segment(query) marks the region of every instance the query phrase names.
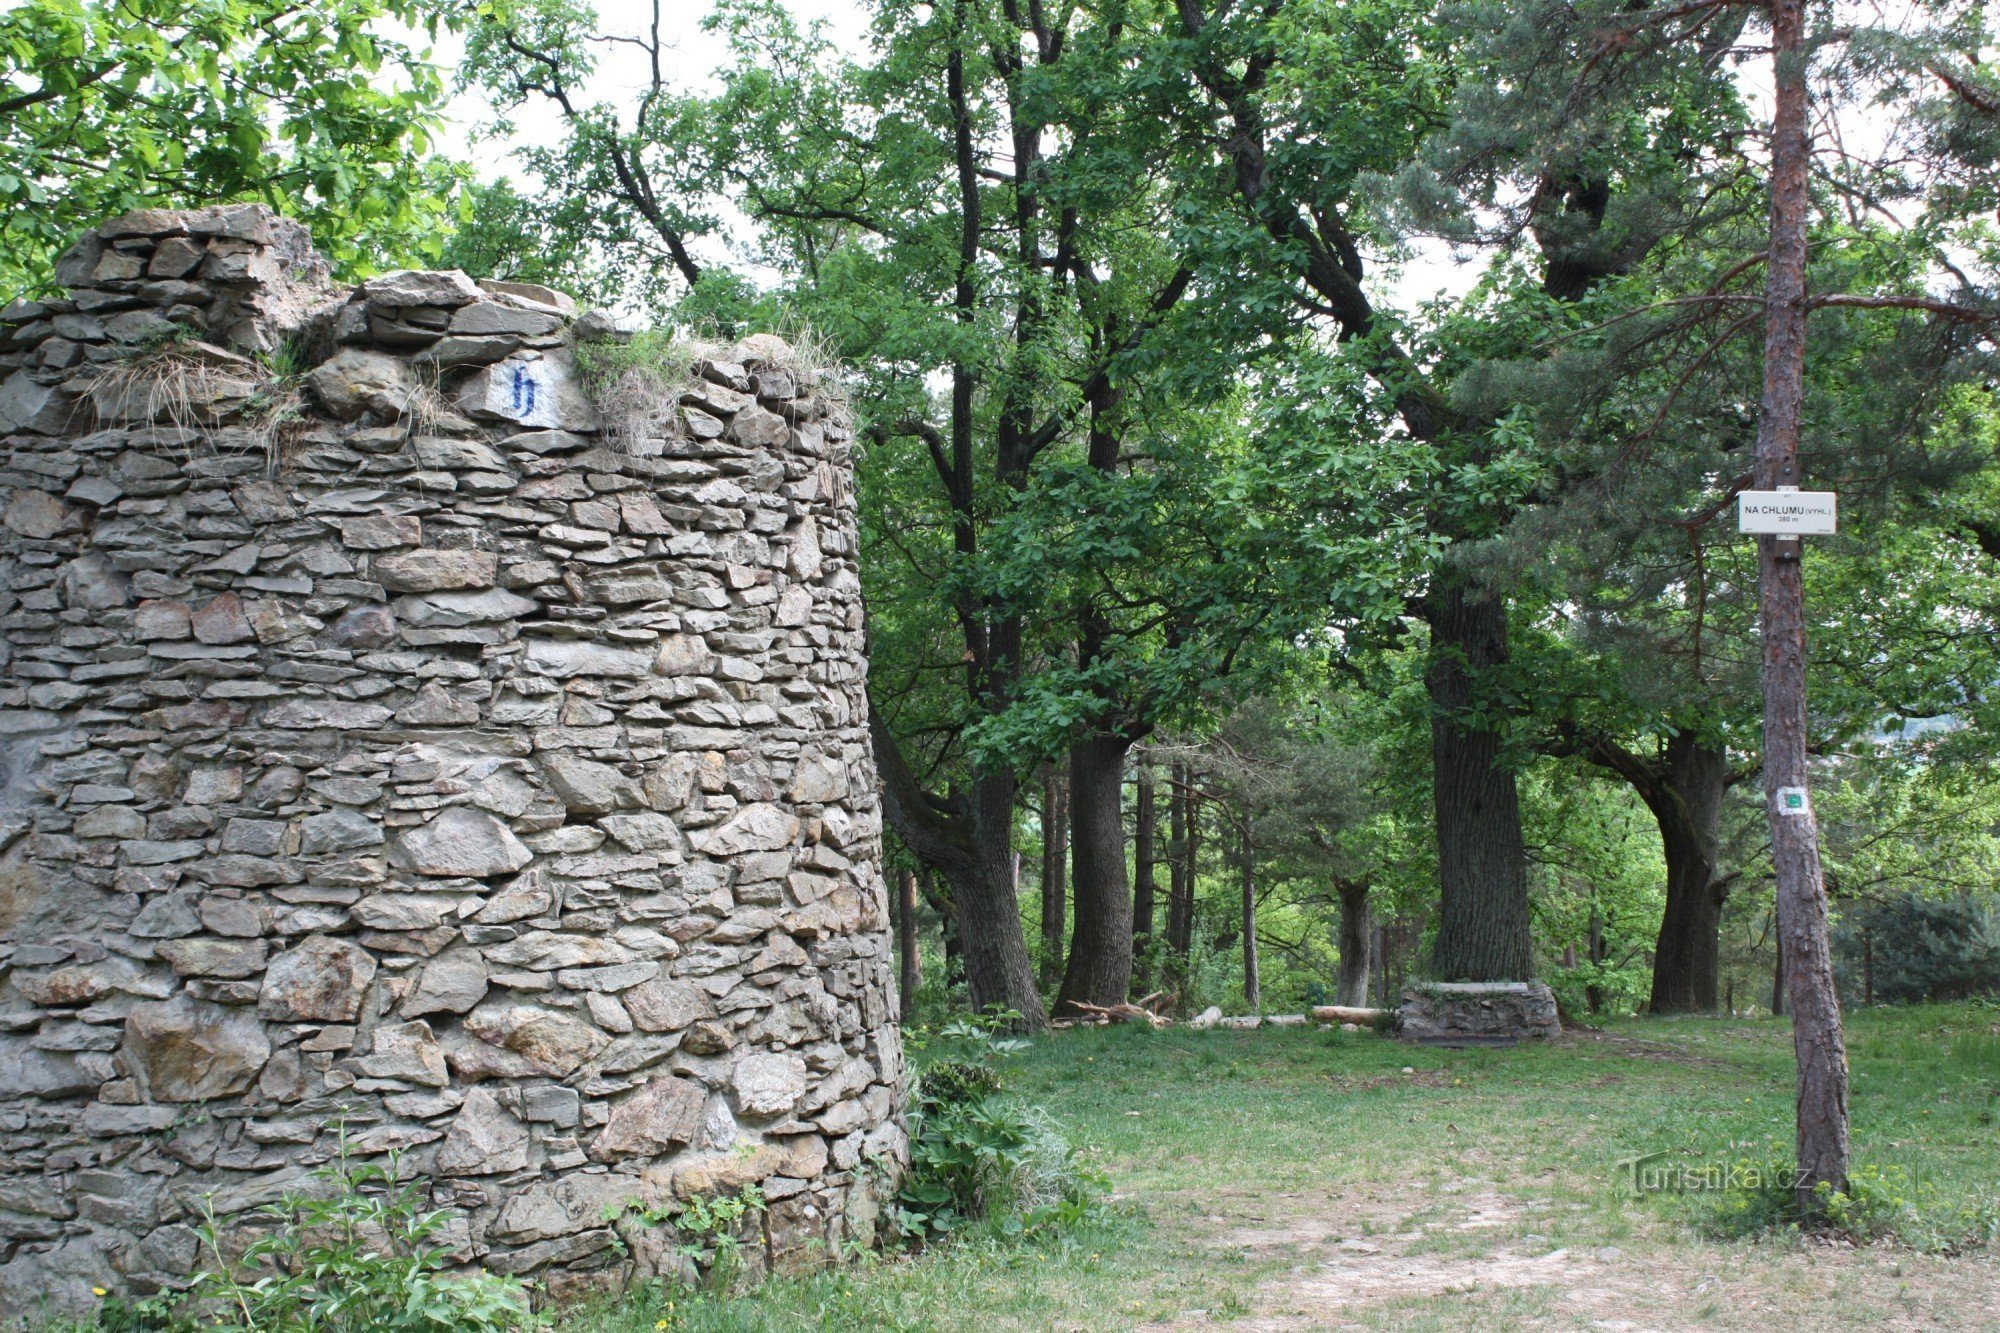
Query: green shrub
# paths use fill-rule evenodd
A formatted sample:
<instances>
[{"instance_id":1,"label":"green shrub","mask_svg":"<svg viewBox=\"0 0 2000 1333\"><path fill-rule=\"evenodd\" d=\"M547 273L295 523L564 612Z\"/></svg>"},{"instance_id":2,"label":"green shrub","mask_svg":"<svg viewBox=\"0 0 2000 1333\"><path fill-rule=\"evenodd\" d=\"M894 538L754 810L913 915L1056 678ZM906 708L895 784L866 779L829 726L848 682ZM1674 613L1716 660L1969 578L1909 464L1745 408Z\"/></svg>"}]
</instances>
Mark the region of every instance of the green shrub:
<instances>
[{"instance_id":1,"label":"green shrub","mask_svg":"<svg viewBox=\"0 0 2000 1333\"><path fill-rule=\"evenodd\" d=\"M1006 1095L1003 1062L1027 1043L998 1035L1018 1015L996 1012L983 1016L956 1020L911 1044L929 1058L915 1075L910 1114L911 1164L898 1193L893 1219L901 1235L915 1243L927 1243L978 1225L1004 1237L1065 1228L1091 1217L1103 1183L1081 1167L1074 1151L1042 1110L1022 1107Z\"/></svg>"},{"instance_id":2,"label":"green shrub","mask_svg":"<svg viewBox=\"0 0 2000 1333\"><path fill-rule=\"evenodd\" d=\"M257 1211L271 1226L232 1254L234 1246L211 1211L198 1231L213 1266L200 1272L184 1296L106 1306L99 1327L121 1331L202 1329L226 1333L500 1333L541 1328L521 1283L488 1273L452 1274L448 1249L436 1242L447 1214L423 1208L419 1183L399 1181L395 1156L383 1164L355 1164L344 1156L313 1174L331 1188L321 1195L295 1194Z\"/></svg>"}]
</instances>

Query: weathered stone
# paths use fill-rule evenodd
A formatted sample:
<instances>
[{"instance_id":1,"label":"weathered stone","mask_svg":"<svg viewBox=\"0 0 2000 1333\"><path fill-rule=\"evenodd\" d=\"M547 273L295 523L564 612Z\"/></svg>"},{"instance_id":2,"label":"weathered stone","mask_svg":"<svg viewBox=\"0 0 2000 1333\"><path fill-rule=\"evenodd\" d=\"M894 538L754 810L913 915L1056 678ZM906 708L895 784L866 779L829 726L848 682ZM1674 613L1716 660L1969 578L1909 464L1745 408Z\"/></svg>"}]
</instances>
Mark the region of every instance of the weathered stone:
<instances>
[{"instance_id":1,"label":"weathered stone","mask_svg":"<svg viewBox=\"0 0 2000 1333\"><path fill-rule=\"evenodd\" d=\"M527 665L538 673L557 677L596 676L619 678L643 678L652 674L653 655L642 651L629 650L580 641L535 639L530 641L527 652Z\"/></svg>"},{"instance_id":2,"label":"weathered stone","mask_svg":"<svg viewBox=\"0 0 2000 1333\"><path fill-rule=\"evenodd\" d=\"M382 828L378 821L355 810L342 807L309 817L300 824L299 852L303 855L318 855L363 849L383 845L385 840Z\"/></svg>"},{"instance_id":3,"label":"weathered stone","mask_svg":"<svg viewBox=\"0 0 2000 1333\"><path fill-rule=\"evenodd\" d=\"M258 1000L259 1016L281 1021L354 1022L359 1015L364 996L377 971L377 962L368 952L344 941L324 936L313 936L270 962Z\"/></svg>"},{"instance_id":4,"label":"weathered stone","mask_svg":"<svg viewBox=\"0 0 2000 1333\"><path fill-rule=\"evenodd\" d=\"M769 1052L746 1055L735 1064L731 1080L731 1100L739 1114L755 1118L770 1118L790 1113L804 1096L807 1085L807 1071L803 1059L788 1053Z\"/></svg>"},{"instance_id":5,"label":"weathered stone","mask_svg":"<svg viewBox=\"0 0 2000 1333\"><path fill-rule=\"evenodd\" d=\"M388 420L401 417L408 410L413 384L408 362L384 352L358 348L345 348L307 374L306 382L323 407L339 420L352 420L370 412Z\"/></svg>"},{"instance_id":6,"label":"weathered stone","mask_svg":"<svg viewBox=\"0 0 2000 1333\"><path fill-rule=\"evenodd\" d=\"M506 1110L492 1091L479 1086L471 1090L438 1151L435 1167L442 1173L469 1175L490 1175L522 1170L527 1164L530 1136L529 1129Z\"/></svg>"},{"instance_id":7,"label":"weathered stone","mask_svg":"<svg viewBox=\"0 0 2000 1333\"><path fill-rule=\"evenodd\" d=\"M99 611L123 607L129 599L130 582L126 575L118 570L104 554L97 552L88 552L65 565L62 581L64 603L69 607Z\"/></svg>"},{"instance_id":8,"label":"weathered stone","mask_svg":"<svg viewBox=\"0 0 2000 1333\"><path fill-rule=\"evenodd\" d=\"M411 726L459 726L476 724L480 719L480 709L477 703L457 699L439 683L431 682L420 688L415 698L395 714L398 722Z\"/></svg>"},{"instance_id":9,"label":"weathered stone","mask_svg":"<svg viewBox=\"0 0 2000 1333\"><path fill-rule=\"evenodd\" d=\"M156 946L157 952L182 976L229 979L241 979L256 975L264 969L266 962L266 947L263 941L198 938L165 940Z\"/></svg>"},{"instance_id":10,"label":"weathered stone","mask_svg":"<svg viewBox=\"0 0 2000 1333\"><path fill-rule=\"evenodd\" d=\"M515 423L529 429L550 429L581 433L595 432L599 422L566 354L523 353L478 370L459 390L457 402L462 411L481 419Z\"/></svg>"},{"instance_id":11,"label":"weathered stone","mask_svg":"<svg viewBox=\"0 0 2000 1333\"><path fill-rule=\"evenodd\" d=\"M444 1056L428 1023L417 1021L375 1028L371 1053L356 1062L360 1070L370 1078L394 1079L430 1087L445 1087L449 1080Z\"/></svg>"},{"instance_id":12,"label":"weathered stone","mask_svg":"<svg viewBox=\"0 0 2000 1333\"><path fill-rule=\"evenodd\" d=\"M135 610L133 629L135 639L140 642L183 640L191 636L191 617L189 608L184 602L159 600L142 601Z\"/></svg>"},{"instance_id":13,"label":"weathered stone","mask_svg":"<svg viewBox=\"0 0 2000 1333\"><path fill-rule=\"evenodd\" d=\"M462 806L448 808L430 822L401 832L391 847L390 864L421 875L481 878L518 871L533 859L533 855L507 827L487 813Z\"/></svg>"},{"instance_id":14,"label":"weathered stone","mask_svg":"<svg viewBox=\"0 0 2000 1333\"><path fill-rule=\"evenodd\" d=\"M606 1211L621 1211L630 1203L655 1202L648 1187L638 1177L611 1173L575 1173L550 1181L539 1181L509 1196L493 1229L496 1237L515 1244L549 1240L604 1225Z\"/></svg>"},{"instance_id":15,"label":"weathered stone","mask_svg":"<svg viewBox=\"0 0 2000 1333\"><path fill-rule=\"evenodd\" d=\"M684 1030L701 1019L713 1016L715 1011L706 993L692 983L662 976L622 992L621 1001L637 1027L647 1032L670 1032Z\"/></svg>"},{"instance_id":16,"label":"weathered stone","mask_svg":"<svg viewBox=\"0 0 2000 1333\"><path fill-rule=\"evenodd\" d=\"M462 1014L472 1010L484 997L488 988L488 967L483 957L472 949L450 949L425 964L414 991L401 1004L401 1013L407 1017L438 1013Z\"/></svg>"},{"instance_id":17,"label":"weathered stone","mask_svg":"<svg viewBox=\"0 0 2000 1333\"><path fill-rule=\"evenodd\" d=\"M59 499L45 491L26 488L16 491L4 514L4 525L10 530L24 537L35 539L51 539L75 521L74 512Z\"/></svg>"},{"instance_id":18,"label":"weathered stone","mask_svg":"<svg viewBox=\"0 0 2000 1333\"><path fill-rule=\"evenodd\" d=\"M396 618L388 606L364 605L347 610L328 630L325 639L329 646L367 651L385 646L395 641L397 630Z\"/></svg>"},{"instance_id":19,"label":"weathered stone","mask_svg":"<svg viewBox=\"0 0 2000 1333\"><path fill-rule=\"evenodd\" d=\"M278 728L307 729L327 728L341 730L372 729L379 728L388 722L392 715L388 709L376 704L343 700L321 699L299 699L274 705L265 711L263 721L266 726Z\"/></svg>"},{"instance_id":20,"label":"weathered stone","mask_svg":"<svg viewBox=\"0 0 2000 1333\"><path fill-rule=\"evenodd\" d=\"M248 1089L270 1056L271 1046L260 1024L245 1011L200 1003L183 996L164 1003L136 1004L127 1019L122 1054L128 1074L138 1083L142 1096L157 1102L188 1103L238 1095Z\"/></svg>"},{"instance_id":21,"label":"weathered stone","mask_svg":"<svg viewBox=\"0 0 2000 1333\"><path fill-rule=\"evenodd\" d=\"M0 432L24 431L52 435L59 434L71 426L74 419L73 399L57 391L54 387L40 384L23 369L0 381Z\"/></svg>"},{"instance_id":22,"label":"weathered stone","mask_svg":"<svg viewBox=\"0 0 2000 1333\"><path fill-rule=\"evenodd\" d=\"M744 807L722 824L696 835L694 840L697 850L714 857L728 857L750 852L780 850L792 846L799 836L800 826L797 818L773 804L761 803Z\"/></svg>"},{"instance_id":23,"label":"weathered stone","mask_svg":"<svg viewBox=\"0 0 2000 1333\"><path fill-rule=\"evenodd\" d=\"M374 577L391 592L432 592L446 590L487 588L494 585L498 562L492 553L473 550L424 548L396 555L376 556L373 562Z\"/></svg>"},{"instance_id":24,"label":"weathered stone","mask_svg":"<svg viewBox=\"0 0 2000 1333\"><path fill-rule=\"evenodd\" d=\"M681 842L679 831L673 822L663 814L647 811L636 814L606 816L599 821L611 838L630 851L678 850Z\"/></svg>"},{"instance_id":25,"label":"weathered stone","mask_svg":"<svg viewBox=\"0 0 2000 1333\"><path fill-rule=\"evenodd\" d=\"M466 1030L481 1041L520 1058L528 1072L554 1077L566 1077L607 1045L610 1039L589 1025L559 1012L526 1005L485 1003L474 1009L463 1022Z\"/></svg>"},{"instance_id":26,"label":"weathered stone","mask_svg":"<svg viewBox=\"0 0 2000 1333\"><path fill-rule=\"evenodd\" d=\"M395 309L426 306L452 308L463 306L482 299L479 287L462 272L397 270L370 279L358 288L351 299L374 306Z\"/></svg>"},{"instance_id":27,"label":"weathered stone","mask_svg":"<svg viewBox=\"0 0 2000 1333\"><path fill-rule=\"evenodd\" d=\"M0 1303L59 1269L123 1294L177 1287L200 1261L184 1217L204 1193L227 1218L304 1186L343 1117L350 1154L404 1153L430 1184L454 1261L543 1276L552 1299L623 1275L605 1212L764 1181L773 1254L870 1228L882 1180L859 1166L905 1160L864 684L849 420L780 344L757 342L702 364L655 436L599 444L569 340L618 334L547 289L420 274L390 274L342 297L299 226L257 205L135 215L118 235L92 234L58 264L66 281L114 283L0 313L0 594L0 689L15 701L0 817L1 1115L12 1163L0 1177ZM187 402L104 367L154 334L186 328ZM321 358L297 407L265 423L273 382L257 358L287 340ZM638 1271L684 1266L659 1228L628 1227Z\"/></svg>"},{"instance_id":28,"label":"weathered stone","mask_svg":"<svg viewBox=\"0 0 2000 1333\"><path fill-rule=\"evenodd\" d=\"M731 1194L775 1174L783 1168L788 1159L787 1151L772 1144L761 1144L749 1151L687 1164L677 1168L674 1175L674 1192L678 1198L686 1199L719 1194Z\"/></svg>"},{"instance_id":29,"label":"weathered stone","mask_svg":"<svg viewBox=\"0 0 2000 1333\"><path fill-rule=\"evenodd\" d=\"M542 775L570 813L585 816L605 815L620 809L638 809L646 803L638 784L610 766L561 752L553 752L541 757Z\"/></svg>"},{"instance_id":30,"label":"weathered stone","mask_svg":"<svg viewBox=\"0 0 2000 1333\"><path fill-rule=\"evenodd\" d=\"M461 307L454 314L449 327L453 334L474 335L504 334L526 337L543 337L562 327L564 320L555 313L518 308L494 302L480 301Z\"/></svg>"},{"instance_id":31,"label":"weathered stone","mask_svg":"<svg viewBox=\"0 0 2000 1333\"><path fill-rule=\"evenodd\" d=\"M636 1156L656 1156L692 1142L699 1130L705 1094L699 1083L659 1073L614 1108L607 1122L590 1144L589 1156L603 1163Z\"/></svg>"},{"instance_id":32,"label":"weathered stone","mask_svg":"<svg viewBox=\"0 0 2000 1333\"><path fill-rule=\"evenodd\" d=\"M1544 982L1457 983L1427 982L1405 987L1398 1033L1402 1040L1426 1044L1510 1044L1522 1038L1550 1038L1561 1035L1561 1023L1552 991Z\"/></svg>"}]
</instances>

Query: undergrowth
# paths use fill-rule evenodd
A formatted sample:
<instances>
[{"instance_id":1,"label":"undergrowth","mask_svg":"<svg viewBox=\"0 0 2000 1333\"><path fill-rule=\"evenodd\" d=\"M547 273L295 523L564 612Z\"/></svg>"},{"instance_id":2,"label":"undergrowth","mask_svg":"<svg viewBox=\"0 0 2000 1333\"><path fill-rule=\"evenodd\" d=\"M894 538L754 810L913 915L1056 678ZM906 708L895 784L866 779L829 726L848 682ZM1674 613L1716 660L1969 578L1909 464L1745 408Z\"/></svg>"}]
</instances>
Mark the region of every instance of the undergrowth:
<instances>
[{"instance_id":1,"label":"undergrowth","mask_svg":"<svg viewBox=\"0 0 2000 1333\"><path fill-rule=\"evenodd\" d=\"M2000 1202L1990 1199L1982 1203L1947 1202L1929 1182L1900 1166L1865 1165L1851 1173L1844 1192L1821 1182L1809 1208L1794 1187L1796 1172L1783 1163L1744 1160L1737 1163L1738 1177L1755 1183L1724 1192L1720 1201L1702 1220L1701 1230L1713 1238L1728 1239L1818 1236L1860 1244L1892 1242L1922 1253L1949 1254L1992 1244L2000 1238Z\"/></svg>"},{"instance_id":2,"label":"undergrowth","mask_svg":"<svg viewBox=\"0 0 2000 1333\"><path fill-rule=\"evenodd\" d=\"M206 1263L185 1293L133 1302L111 1301L99 1312L97 1328L121 1333L345 1333L506 1333L543 1327L519 1281L481 1271L454 1274L450 1247L440 1243L448 1214L423 1207L420 1182L399 1180L399 1163L393 1154L382 1164L352 1162L344 1155L313 1174L326 1191L290 1195L253 1213L269 1226L244 1244L209 1211L197 1229Z\"/></svg>"},{"instance_id":3,"label":"undergrowth","mask_svg":"<svg viewBox=\"0 0 2000 1333\"><path fill-rule=\"evenodd\" d=\"M1018 1015L999 1011L952 1020L931 1033L909 1033L909 1043L918 1059L910 1107L911 1163L897 1195L893 1220L900 1234L914 1244L928 1243L977 1227L1002 1238L1071 1227L1090 1219L1098 1207L1105 1181L1085 1168L1046 1112L1008 1095L1005 1075L1008 1059L1026 1048L1027 1042L1000 1034Z\"/></svg>"}]
</instances>

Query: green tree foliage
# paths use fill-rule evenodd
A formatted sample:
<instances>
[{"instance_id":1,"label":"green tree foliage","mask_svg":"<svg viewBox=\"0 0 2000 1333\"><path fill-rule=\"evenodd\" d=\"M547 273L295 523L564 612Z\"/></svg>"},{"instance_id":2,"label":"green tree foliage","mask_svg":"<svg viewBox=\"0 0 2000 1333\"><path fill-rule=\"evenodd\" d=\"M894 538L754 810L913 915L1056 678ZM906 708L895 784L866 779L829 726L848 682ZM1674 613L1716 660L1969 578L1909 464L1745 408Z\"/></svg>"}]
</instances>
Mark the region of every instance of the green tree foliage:
<instances>
[{"instance_id":1,"label":"green tree foliage","mask_svg":"<svg viewBox=\"0 0 2000 1333\"><path fill-rule=\"evenodd\" d=\"M436 252L456 171L433 156L432 136L447 89L438 69L401 34L436 31L458 8L446 0L25 0L0 12L0 293L35 294L48 287L53 261L77 231L133 208L258 199L304 220L339 271L352 274Z\"/></svg>"}]
</instances>

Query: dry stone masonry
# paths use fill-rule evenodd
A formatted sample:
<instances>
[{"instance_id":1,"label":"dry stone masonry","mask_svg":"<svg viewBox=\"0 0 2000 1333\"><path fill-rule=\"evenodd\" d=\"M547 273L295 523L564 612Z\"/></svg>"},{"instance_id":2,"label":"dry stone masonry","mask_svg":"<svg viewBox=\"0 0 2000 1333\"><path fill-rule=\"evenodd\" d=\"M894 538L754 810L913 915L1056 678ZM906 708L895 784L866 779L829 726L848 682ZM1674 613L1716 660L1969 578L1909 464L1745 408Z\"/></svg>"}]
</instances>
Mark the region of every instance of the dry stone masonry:
<instances>
[{"instance_id":1,"label":"dry stone masonry","mask_svg":"<svg viewBox=\"0 0 2000 1333\"><path fill-rule=\"evenodd\" d=\"M61 264L69 296L0 312L0 1197L0 1316L110 1290L171 1288L197 1263L194 1226L205 1196L226 1221L281 1196L338 1153L399 1157L449 1213L457 1257L563 1289L600 1287L676 1263L671 1233L610 1214L758 1183L769 1202L764 1257L786 1265L871 1236L882 1192L906 1153L875 783L868 745L848 422L781 342L760 338L701 362L654 434L613 441L599 427L578 363L612 326L545 288L406 271L336 290L302 229L256 206L128 215L83 240Z\"/></svg>"}]
</instances>

